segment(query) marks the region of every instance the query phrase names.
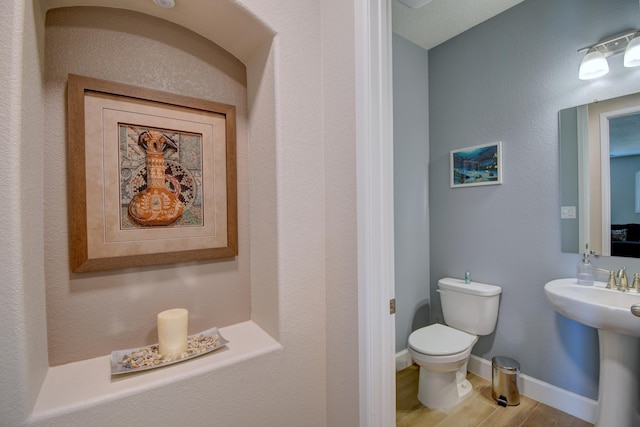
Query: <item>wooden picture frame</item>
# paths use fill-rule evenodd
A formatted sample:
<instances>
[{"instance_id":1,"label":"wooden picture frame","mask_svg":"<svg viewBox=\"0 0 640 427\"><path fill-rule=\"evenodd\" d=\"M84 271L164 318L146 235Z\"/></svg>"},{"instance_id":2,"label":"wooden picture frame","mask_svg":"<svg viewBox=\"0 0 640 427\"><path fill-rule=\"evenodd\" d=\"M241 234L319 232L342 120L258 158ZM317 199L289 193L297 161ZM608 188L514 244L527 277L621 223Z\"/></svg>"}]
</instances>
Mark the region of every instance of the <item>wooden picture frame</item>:
<instances>
[{"instance_id":1,"label":"wooden picture frame","mask_svg":"<svg viewBox=\"0 0 640 427\"><path fill-rule=\"evenodd\" d=\"M86 272L230 257L238 255L236 144L235 106L102 80L70 74L68 80L68 183L70 251L70 263L72 272Z\"/></svg>"},{"instance_id":2,"label":"wooden picture frame","mask_svg":"<svg viewBox=\"0 0 640 427\"><path fill-rule=\"evenodd\" d=\"M502 184L502 143L499 141L493 143L483 144L465 148L450 151L450 188L491 185Z\"/></svg>"}]
</instances>

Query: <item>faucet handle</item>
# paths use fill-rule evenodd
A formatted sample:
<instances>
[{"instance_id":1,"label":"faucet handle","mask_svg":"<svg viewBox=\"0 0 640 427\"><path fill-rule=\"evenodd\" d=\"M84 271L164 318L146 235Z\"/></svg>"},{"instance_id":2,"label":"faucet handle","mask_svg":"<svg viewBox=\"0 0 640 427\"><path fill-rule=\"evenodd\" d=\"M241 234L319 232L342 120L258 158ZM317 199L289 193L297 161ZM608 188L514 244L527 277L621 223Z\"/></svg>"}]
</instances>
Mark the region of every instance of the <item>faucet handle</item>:
<instances>
[{"instance_id":1,"label":"faucet handle","mask_svg":"<svg viewBox=\"0 0 640 427\"><path fill-rule=\"evenodd\" d=\"M632 289L636 292L640 292L640 273L635 273L634 276L633 284L632 285Z\"/></svg>"},{"instance_id":2,"label":"faucet handle","mask_svg":"<svg viewBox=\"0 0 640 427\"><path fill-rule=\"evenodd\" d=\"M608 282L606 286L607 289L613 289L617 287L616 279L614 271L609 271L609 277Z\"/></svg>"}]
</instances>

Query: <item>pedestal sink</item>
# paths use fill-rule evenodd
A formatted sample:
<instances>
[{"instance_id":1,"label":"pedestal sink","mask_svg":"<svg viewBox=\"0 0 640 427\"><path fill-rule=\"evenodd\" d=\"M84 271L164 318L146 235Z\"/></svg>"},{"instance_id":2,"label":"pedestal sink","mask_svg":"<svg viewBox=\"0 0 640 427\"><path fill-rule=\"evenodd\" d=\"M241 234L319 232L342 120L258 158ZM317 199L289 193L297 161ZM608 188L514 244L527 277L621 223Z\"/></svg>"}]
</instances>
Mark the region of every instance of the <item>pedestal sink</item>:
<instances>
[{"instance_id":1,"label":"pedestal sink","mask_svg":"<svg viewBox=\"0 0 640 427\"><path fill-rule=\"evenodd\" d=\"M640 427L639 381L640 365L640 318L631 314L631 305L640 303L640 292L623 292L618 290L605 288L606 283L596 282L594 286L579 285L575 279L559 279L547 283L544 288L547 298L556 311L573 320L598 329L600 356L600 368L597 417L595 425L599 427Z\"/></svg>"}]
</instances>

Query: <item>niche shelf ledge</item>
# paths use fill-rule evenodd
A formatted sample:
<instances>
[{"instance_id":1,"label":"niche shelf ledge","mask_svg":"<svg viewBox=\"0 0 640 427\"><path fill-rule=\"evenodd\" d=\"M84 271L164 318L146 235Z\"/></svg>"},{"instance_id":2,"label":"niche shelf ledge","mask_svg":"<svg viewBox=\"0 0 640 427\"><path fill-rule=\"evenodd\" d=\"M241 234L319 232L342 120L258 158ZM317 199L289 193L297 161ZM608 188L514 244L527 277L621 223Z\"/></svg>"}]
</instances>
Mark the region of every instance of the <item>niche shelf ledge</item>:
<instances>
[{"instance_id":1,"label":"niche shelf ledge","mask_svg":"<svg viewBox=\"0 0 640 427\"><path fill-rule=\"evenodd\" d=\"M221 334L230 341L225 347L203 356L163 368L118 376L111 376L110 355L89 359L49 368L37 399L29 421L40 423L54 417L74 412L90 406L146 392L174 383L183 381L280 350L282 346L253 321L248 321L219 329Z\"/></svg>"}]
</instances>

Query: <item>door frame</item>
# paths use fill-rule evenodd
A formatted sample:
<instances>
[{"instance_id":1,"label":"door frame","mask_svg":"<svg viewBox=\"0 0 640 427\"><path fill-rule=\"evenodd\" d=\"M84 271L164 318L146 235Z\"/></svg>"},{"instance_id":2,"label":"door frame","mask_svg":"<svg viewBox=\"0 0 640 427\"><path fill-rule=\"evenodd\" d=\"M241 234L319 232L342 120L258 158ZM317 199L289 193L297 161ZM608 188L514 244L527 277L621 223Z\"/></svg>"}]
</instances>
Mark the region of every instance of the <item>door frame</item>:
<instances>
[{"instance_id":1,"label":"door frame","mask_svg":"<svg viewBox=\"0 0 640 427\"><path fill-rule=\"evenodd\" d=\"M390 313L390 302L395 294L394 271L393 139L392 49L391 0L355 0L356 56L356 120L358 249L358 271L360 427L385 427L395 425L395 316Z\"/></svg>"}]
</instances>

